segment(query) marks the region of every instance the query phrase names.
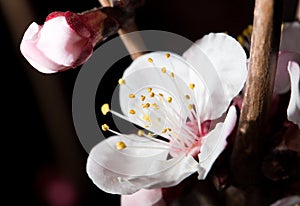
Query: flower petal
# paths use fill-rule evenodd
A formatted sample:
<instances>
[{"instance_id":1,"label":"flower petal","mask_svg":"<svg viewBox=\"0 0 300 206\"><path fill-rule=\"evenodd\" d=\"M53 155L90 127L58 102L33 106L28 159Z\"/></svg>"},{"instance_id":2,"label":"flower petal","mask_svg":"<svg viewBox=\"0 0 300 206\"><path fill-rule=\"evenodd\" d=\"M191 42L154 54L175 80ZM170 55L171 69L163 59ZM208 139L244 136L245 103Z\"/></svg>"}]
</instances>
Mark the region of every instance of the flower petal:
<instances>
[{"instance_id":1,"label":"flower petal","mask_svg":"<svg viewBox=\"0 0 300 206\"><path fill-rule=\"evenodd\" d=\"M287 111L288 120L292 121L293 122L298 125L299 129L300 127L300 69L299 64L298 64L295 62L289 62L288 68L289 76L290 74L291 88L291 95L290 100Z\"/></svg>"},{"instance_id":2,"label":"flower petal","mask_svg":"<svg viewBox=\"0 0 300 206\"><path fill-rule=\"evenodd\" d=\"M150 111L153 116L160 114L162 115L155 118L151 118L152 120L157 119L162 120L171 119L174 124L178 128L174 128L174 126L166 125L166 122L156 122L159 127L153 128L154 124L152 124L150 130L159 133L163 128L170 127L174 130L176 129L180 130L180 125L185 124L187 117L191 116L190 110L188 109L189 105L200 105L197 99L201 99L201 102L210 101L210 97L206 91L204 82L190 65L181 57L173 53L161 52L155 52L146 54L138 58L126 69L122 78L126 81L126 86L121 85L120 90L120 105L123 113L129 117L132 122L142 124L143 122L138 120L143 120L142 116L146 110L141 108L136 110L137 114L133 116L127 113L133 107L141 107L142 104L150 101L150 103L156 103L162 107L154 113ZM138 98L141 96L145 96L146 100L140 103L138 99L133 99L127 98L131 92ZM151 99L146 89L151 88L155 97ZM188 85L195 82L196 87L192 90ZM167 97L172 97L172 102L170 105L167 101ZM164 57L167 53L171 56L168 58ZM186 95L190 96L189 100L186 99ZM163 98L156 94L163 94ZM162 67L166 70L162 72ZM206 95L208 98L205 100Z\"/></svg>"},{"instance_id":3,"label":"flower petal","mask_svg":"<svg viewBox=\"0 0 300 206\"><path fill-rule=\"evenodd\" d=\"M298 63L300 63L300 54L294 52L282 51L278 53L280 54L279 55L277 64L277 68L274 86L274 94L282 94L288 92L290 89L290 80L288 70L287 71L289 61L294 61Z\"/></svg>"},{"instance_id":4,"label":"flower petal","mask_svg":"<svg viewBox=\"0 0 300 206\"><path fill-rule=\"evenodd\" d=\"M137 192L131 195L122 195L121 198L121 205L124 206L142 205L143 206L164 206L166 205L163 199L162 194L162 190L160 189L152 189L148 190L144 189L142 189Z\"/></svg>"},{"instance_id":5,"label":"flower petal","mask_svg":"<svg viewBox=\"0 0 300 206\"><path fill-rule=\"evenodd\" d=\"M292 195L285 197L276 201L269 206L295 206L299 204L300 202L300 196L298 195Z\"/></svg>"},{"instance_id":6,"label":"flower petal","mask_svg":"<svg viewBox=\"0 0 300 206\"><path fill-rule=\"evenodd\" d=\"M81 53L83 48L85 48L89 40L80 36L67 24L66 18L62 16L63 17L57 17L45 22L42 29L40 33L39 41L37 43L37 48L41 50L44 54L46 56L50 59L58 64L63 65L67 67L72 67L74 63L77 60Z\"/></svg>"},{"instance_id":7,"label":"flower petal","mask_svg":"<svg viewBox=\"0 0 300 206\"><path fill-rule=\"evenodd\" d=\"M300 23L297 21L293 22L288 22L284 23L284 27L281 35L281 39L280 50L283 51L287 51L299 53L300 49L300 38L299 40L300 32Z\"/></svg>"},{"instance_id":8,"label":"flower petal","mask_svg":"<svg viewBox=\"0 0 300 206\"><path fill-rule=\"evenodd\" d=\"M211 96L213 106L210 104L205 105L203 111L211 111L211 116L203 119L214 119L220 117L226 110L231 100L240 92L243 87L247 77L247 70L246 63L247 59L246 54L240 44L235 39L224 33L210 33L199 40L184 53L183 56L188 62L194 66L194 67L203 78Z\"/></svg>"},{"instance_id":9,"label":"flower petal","mask_svg":"<svg viewBox=\"0 0 300 206\"><path fill-rule=\"evenodd\" d=\"M228 111L225 121L222 123L218 123L215 128L204 137L202 145L200 149L200 154L198 155L200 167L198 173L199 171L199 175L198 178L201 179L205 179L213 164L218 157L227 145L227 141L226 140L227 138L233 130L236 124L237 116L236 110L234 106L231 106Z\"/></svg>"},{"instance_id":10,"label":"flower petal","mask_svg":"<svg viewBox=\"0 0 300 206\"><path fill-rule=\"evenodd\" d=\"M198 163L190 156L184 156L171 159L167 159L168 150L164 149L157 149L162 145L147 139L141 139L141 137L134 135L128 135L124 141L124 137L117 136L113 136L101 142L92 149L87 161L87 172L89 176L99 188L106 192L116 194L132 194L143 188L148 189L166 187L175 185L196 171ZM117 150L115 144L123 140L128 147L122 150Z\"/></svg>"},{"instance_id":11,"label":"flower petal","mask_svg":"<svg viewBox=\"0 0 300 206\"><path fill-rule=\"evenodd\" d=\"M38 42L40 33L42 27L37 24L37 23L33 22L28 28L24 34L20 45L20 50L22 54L32 66L42 73L46 73L48 74L56 72L65 68L65 66L58 64L47 57L38 49L36 47L36 43Z\"/></svg>"}]
</instances>

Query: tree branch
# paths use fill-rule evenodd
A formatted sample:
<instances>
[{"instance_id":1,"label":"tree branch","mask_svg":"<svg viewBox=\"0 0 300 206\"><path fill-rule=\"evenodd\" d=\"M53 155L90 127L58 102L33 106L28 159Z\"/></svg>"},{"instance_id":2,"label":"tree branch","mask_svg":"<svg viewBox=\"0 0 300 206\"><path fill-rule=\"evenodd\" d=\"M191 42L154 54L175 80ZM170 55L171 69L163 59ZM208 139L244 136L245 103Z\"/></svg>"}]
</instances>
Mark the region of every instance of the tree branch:
<instances>
[{"instance_id":1,"label":"tree branch","mask_svg":"<svg viewBox=\"0 0 300 206\"><path fill-rule=\"evenodd\" d=\"M125 35L125 34L133 32L138 31L138 29L135 23L135 21L133 17L132 19L128 19L128 20L124 26L118 30L119 35L128 51L131 55L131 57L133 60L142 55L143 53L139 51L143 50L146 51L146 47L141 37L137 32L136 34L129 37ZM109 0L99 0L100 4L105 7L110 7L111 5Z\"/></svg>"},{"instance_id":2,"label":"tree branch","mask_svg":"<svg viewBox=\"0 0 300 206\"><path fill-rule=\"evenodd\" d=\"M255 0L253 27L253 32L251 41L249 71L244 94L243 102L237 135L231 158L231 167L234 184L245 191L248 206L249 205L263 205L263 197L260 190L261 178L262 180L261 169L262 154L265 138L264 131L266 124L269 108L271 101L273 90L277 62L280 39L282 18L282 8L283 4L282 0Z\"/></svg>"}]
</instances>

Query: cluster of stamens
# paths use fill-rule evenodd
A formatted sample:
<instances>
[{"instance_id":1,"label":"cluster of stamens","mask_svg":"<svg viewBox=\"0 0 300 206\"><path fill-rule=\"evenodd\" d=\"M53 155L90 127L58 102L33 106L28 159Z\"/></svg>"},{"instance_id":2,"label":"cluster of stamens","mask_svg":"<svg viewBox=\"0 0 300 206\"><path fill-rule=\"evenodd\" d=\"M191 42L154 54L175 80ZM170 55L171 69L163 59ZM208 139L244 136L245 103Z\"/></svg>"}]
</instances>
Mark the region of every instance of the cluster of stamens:
<instances>
[{"instance_id":1,"label":"cluster of stamens","mask_svg":"<svg viewBox=\"0 0 300 206\"><path fill-rule=\"evenodd\" d=\"M198 134L195 134L186 124L187 121L198 121L197 130L201 131L199 116L195 107L195 98L193 98L193 91L195 87L195 83L190 83L187 85L190 92L188 94L182 93L180 89L182 85L175 85L179 84L175 80L176 77L172 69L164 67L159 69L152 58L148 58L147 61L154 66L161 75L168 75L172 80L176 87L180 96L176 98L168 93L153 87L148 87L143 89L138 92L132 91L128 85L126 79L119 79L118 82L120 86L126 86L131 91L128 95L129 101L128 115L124 115L110 109L109 105L107 104L102 105L101 110L102 114L105 115L110 112L112 114L127 121L131 122L144 129L137 131L137 135L158 143L162 146L155 149L166 149L168 150L173 149L177 151L184 151L188 147L192 147L199 139ZM110 129L107 124L103 124L100 128L104 131L109 131L126 139L129 136ZM121 150L132 147L127 145L126 145L125 140L116 143L116 149ZM172 56L168 53L164 55L167 60ZM189 115L183 117L180 112L182 112Z\"/></svg>"}]
</instances>

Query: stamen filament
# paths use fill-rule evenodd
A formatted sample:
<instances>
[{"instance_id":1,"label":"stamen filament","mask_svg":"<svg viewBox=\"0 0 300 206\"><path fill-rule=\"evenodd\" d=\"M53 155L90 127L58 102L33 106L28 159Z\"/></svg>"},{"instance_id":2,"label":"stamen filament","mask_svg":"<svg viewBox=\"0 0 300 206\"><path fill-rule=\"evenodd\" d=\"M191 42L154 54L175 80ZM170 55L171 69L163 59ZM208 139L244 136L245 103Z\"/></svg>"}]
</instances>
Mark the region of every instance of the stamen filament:
<instances>
[{"instance_id":1,"label":"stamen filament","mask_svg":"<svg viewBox=\"0 0 300 206\"><path fill-rule=\"evenodd\" d=\"M170 60L169 61L169 62L173 71L172 73L171 71L169 78L170 76L171 80L176 88L177 93L179 97L181 103L184 107L183 108L186 113L187 114L188 114L190 118L191 118L190 114L187 108L185 107L187 107L187 103L186 102L182 97L183 92L181 91L180 86L179 88L177 84L176 80L177 81L174 77L174 70L175 72L173 62ZM170 57L172 56L168 53L164 56L168 59L170 59ZM184 96L187 97L187 95ZM189 95L188 97L190 98Z\"/></svg>"},{"instance_id":2,"label":"stamen filament","mask_svg":"<svg viewBox=\"0 0 300 206\"><path fill-rule=\"evenodd\" d=\"M122 119L137 125L145 129L146 129L145 126L142 125L136 122L132 122L131 119L130 121L128 117L112 110L110 110L111 114L112 114Z\"/></svg>"},{"instance_id":3,"label":"stamen filament","mask_svg":"<svg viewBox=\"0 0 300 206\"><path fill-rule=\"evenodd\" d=\"M150 147L146 146L129 146L125 147L128 148L143 149L152 149L165 150L169 151L170 148L168 147L154 147L148 146Z\"/></svg>"}]
</instances>

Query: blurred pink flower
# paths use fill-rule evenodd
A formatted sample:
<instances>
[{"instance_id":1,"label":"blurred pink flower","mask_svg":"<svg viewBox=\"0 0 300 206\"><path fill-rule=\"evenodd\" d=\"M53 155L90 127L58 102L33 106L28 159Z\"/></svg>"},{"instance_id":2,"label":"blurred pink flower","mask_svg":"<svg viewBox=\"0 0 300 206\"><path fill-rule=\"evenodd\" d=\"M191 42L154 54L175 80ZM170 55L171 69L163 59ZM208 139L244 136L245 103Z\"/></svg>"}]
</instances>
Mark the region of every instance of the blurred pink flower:
<instances>
[{"instance_id":1,"label":"blurred pink flower","mask_svg":"<svg viewBox=\"0 0 300 206\"><path fill-rule=\"evenodd\" d=\"M48 15L43 25L39 25L34 22L27 28L20 45L21 53L34 68L43 73L53 73L63 71L72 68L74 68L86 62L92 54L94 46L101 40L105 39L111 32L115 32L118 28L118 24L114 19L97 9L96 9L83 13L79 14L68 11L64 12L53 12ZM108 24L109 29L105 28Z\"/></svg>"}]
</instances>

